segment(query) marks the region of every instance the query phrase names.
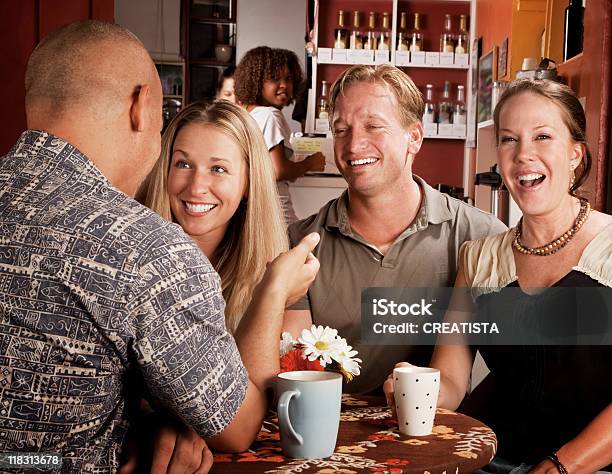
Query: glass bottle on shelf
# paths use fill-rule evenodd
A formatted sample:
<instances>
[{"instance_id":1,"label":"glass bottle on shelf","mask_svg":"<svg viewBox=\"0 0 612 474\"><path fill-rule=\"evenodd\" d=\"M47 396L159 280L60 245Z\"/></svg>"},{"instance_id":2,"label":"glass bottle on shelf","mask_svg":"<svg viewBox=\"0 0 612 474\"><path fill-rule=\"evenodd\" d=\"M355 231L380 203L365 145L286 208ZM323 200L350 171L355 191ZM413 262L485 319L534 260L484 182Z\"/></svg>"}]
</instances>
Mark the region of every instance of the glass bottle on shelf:
<instances>
[{"instance_id":1,"label":"glass bottle on shelf","mask_svg":"<svg viewBox=\"0 0 612 474\"><path fill-rule=\"evenodd\" d=\"M381 26L378 42L378 48L376 49L383 50L390 50L391 43L390 40L390 32L391 34L389 13L384 11L382 19L382 28Z\"/></svg>"},{"instance_id":2,"label":"glass bottle on shelf","mask_svg":"<svg viewBox=\"0 0 612 474\"><path fill-rule=\"evenodd\" d=\"M465 101L465 87L462 85L457 85L457 97L456 101L453 105L452 122L453 124L457 124L464 125L467 123L467 115Z\"/></svg>"},{"instance_id":3,"label":"glass bottle on shelf","mask_svg":"<svg viewBox=\"0 0 612 474\"><path fill-rule=\"evenodd\" d=\"M433 99L433 84L426 84L426 94L424 114L422 120L423 124L430 123L436 123L436 107L435 103Z\"/></svg>"},{"instance_id":4,"label":"glass bottle on shelf","mask_svg":"<svg viewBox=\"0 0 612 474\"><path fill-rule=\"evenodd\" d=\"M438 124L450 124L451 122L452 104L450 98L450 82L445 80L444 86L443 95L438 107Z\"/></svg>"},{"instance_id":5,"label":"glass bottle on shelf","mask_svg":"<svg viewBox=\"0 0 612 474\"><path fill-rule=\"evenodd\" d=\"M369 18L368 29L363 44L363 49L368 50L373 50L377 49L377 40L376 25L376 21L375 12L369 12Z\"/></svg>"},{"instance_id":6,"label":"glass bottle on shelf","mask_svg":"<svg viewBox=\"0 0 612 474\"><path fill-rule=\"evenodd\" d=\"M324 79L321 84L321 94L319 100L318 108L317 113L317 117L320 119L328 119L329 110L328 91L328 87L327 83Z\"/></svg>"},{"instance_id":7,"label":"glass bottle on shelf","mask_svg":"<svg viewBox=\"0 0 612 474\"><path fill-rule=\"evenodd\" d=\"M583 25L584 13L583 0L570 0L569 5L565 8L564 21L564 33L563 56L563 61L566 61L571 58L582 52L583 48L584 24Z\"/></svg>"},{"instance_id":8,"label":"glass bottle on shelf","mask_svg":"<svg viewBox=\"0 0 612 474\"><path fill-rule=\"evenodd\" d=\"M467 29L467 19L466 15L460 15L460 24L458 33L456 36L456 43L454 52L457 54L461 54L468 53L468 39L469 37Z\"/></svg>"},{"instance_id":9,"label":"glass bottle on shelf","mask_svg":"<svg viewBox=\"0 0 612 474\"><path fill-rule=\"evenodd\" d=\"M363 34L361 28L361 24L360 20L361 16L361 12L355 11L353 14L353 27L350 34L350 49L363 49Z\"/></svg>"},{"instance_id":10,"label":"glass bottle on shelf","mask_svg":"<svg viewBox=\"0 0 612 474\"><path fill-rule=\"evenodd\" d=\"M449 53L453 53L455 49L454 38L452 31L452 23L450 14L446 14L444 22L444 28L443 32L440 37L440 52Z\"/></svg>"},{"instance_id":11,"label":"glass bottle on shelf","mask_svg":"<svg viewBox=\"0 0 612 474\"><path fill-rule=\"evenodd\" d=\"M408 49L407 14L406 12L400 12L400 23L398 29L397 44L397 48L396 46L397 51L407 51Z\"/></svg>"},{"instance_id":12,"label":"glass bottle on shelf","mask_svg":"<svg viewBox=\"0 0 612 474\"><path fill-rule=\"evenodd\" d=\"M414 25L412 30L409 35L408 40L409 50L412 52L418 52L423 50L423 37L420 28L420 14L415 12L414 17Z\"/></svg>"},{"instance_id":13,"label":"glass bottle on shelf","mask_svg":"<svg viewBox=\"0 0 612 474\"><path fill-rule=\"evenodd\" d=\"M338 25L334 31L334 41L333 48L340 49L346 49L347 45L348 35L348 31L345 27L344 22L344 11L339 9L338 14Z\"/></svg>"}]
</instances>

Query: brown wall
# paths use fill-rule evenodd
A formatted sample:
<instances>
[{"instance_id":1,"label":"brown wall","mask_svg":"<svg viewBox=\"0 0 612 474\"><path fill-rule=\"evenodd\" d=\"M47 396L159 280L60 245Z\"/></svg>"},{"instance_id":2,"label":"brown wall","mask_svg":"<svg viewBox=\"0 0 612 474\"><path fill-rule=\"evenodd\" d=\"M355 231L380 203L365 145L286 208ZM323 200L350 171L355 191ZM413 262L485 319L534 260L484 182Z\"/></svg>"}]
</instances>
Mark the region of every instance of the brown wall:
<instances>
[{"instance_id":1,"label":"brown wall","mask_svg":"<svg viewBox=\"0 0 612 474\"><path fill-rule=\"evenodd\" d=\"M499 47L507 37L509 41L507 56L507 74L497 79L511 80L520 68L524 57L540 58L541 54L541 49L540 45L545 23L546 5L547 0L477 0L477 35L483 38L482 52L486 53L494 47Z\"/></svg>"},{"instance_id":2,"label":"brown wall","mask_svg":"<svg viewBox=\"0 0 612 474\"><path fill-rule=\"evenodd\" d=\"M26 127L24 103L24 80L27 61L36 44L50 32L61 26L76 20L95 19L114 21L114 0L21 0L0 2L0 29L2 36L0 43L0 75L2 82L0 93L0 156L5 154Z\"/></svg>"},{"instance_id":3,"label":"brown wall","mask_svg":"<svg viewBox=\"0 0 612 474\"><path fill-rule=\"evenodd\" d=\"M586 97L587 139L593 158L593 168L587 184L590 199L597 209L604 210L608 193L612 192L608 187L607 180L611 157L610 148L610 128L612 124L610 118L612 75L611 70L612 48L612 0L589 0L585 12L585 25L583 55L579 70L580 78L580 86L579 95Z\"/></svg>"},{"instance_id":4,"label":"brown wall","mask_svg":"<svg viewBox=\"0 0 612 474\"><path fill-rule=\"evenodd\" d=\"M495 46L499 46L505 38L510 38L512 23L511 24L513 0L477 0L477 32L476 36L482 37L482 52L486 53ZM510 43L509 49L512 47Z\"/></svg>"}]
</instances>

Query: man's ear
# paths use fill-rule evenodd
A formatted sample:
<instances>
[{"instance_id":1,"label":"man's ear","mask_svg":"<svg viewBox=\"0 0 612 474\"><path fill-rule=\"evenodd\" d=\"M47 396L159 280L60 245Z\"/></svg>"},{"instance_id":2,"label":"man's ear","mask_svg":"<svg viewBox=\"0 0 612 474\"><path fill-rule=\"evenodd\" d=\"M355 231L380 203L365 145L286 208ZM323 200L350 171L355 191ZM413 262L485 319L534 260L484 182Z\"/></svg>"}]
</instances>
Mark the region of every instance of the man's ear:
<instances>
[{"instance_id":1,"label":"man's ear","mask_svg":"<svg viewBox=\"0 0 612 474\"><path fill-rule=\"evenodd\" d=\"M144 131L146 126L148 105L151 99L151 88L147 85L141 85L143 86L138 86L132 95L132 102L130 110L130 118L132 129L139 132Z\"/></svg>"},{"instance_id":2,"label":"man's ear","mask_svg":"<svg viewBox=\"0 0 612 474\"><path fill-rule=\"evenodd\" d=\"M408 131L410 139L408 146L408 152L412 155L416 155L420 150L423 140L424 134L424 130L421 122L418 121L411 125Z\"/></svg>"}]
</instances>

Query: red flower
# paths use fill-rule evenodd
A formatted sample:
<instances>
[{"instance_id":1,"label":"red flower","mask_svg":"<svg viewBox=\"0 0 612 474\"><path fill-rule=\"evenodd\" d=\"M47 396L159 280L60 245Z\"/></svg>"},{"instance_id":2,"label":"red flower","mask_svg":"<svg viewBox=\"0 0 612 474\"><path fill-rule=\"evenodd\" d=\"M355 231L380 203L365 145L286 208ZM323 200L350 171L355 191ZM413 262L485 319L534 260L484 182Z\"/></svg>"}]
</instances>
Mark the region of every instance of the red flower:
<instances>
[{"instance_id":1,"label":"red flower","mask_svg":"<svg viewBox=\"0 0 612 474\"><path fill-rule=\"evenodd\" d=\"M323 371L324 369L318 360L310 361L306 358L303 357L303 353L301 349L293 349L283 356L280 360L281 373L285 372L306 370Z\"/></svg>"}]
</instances>

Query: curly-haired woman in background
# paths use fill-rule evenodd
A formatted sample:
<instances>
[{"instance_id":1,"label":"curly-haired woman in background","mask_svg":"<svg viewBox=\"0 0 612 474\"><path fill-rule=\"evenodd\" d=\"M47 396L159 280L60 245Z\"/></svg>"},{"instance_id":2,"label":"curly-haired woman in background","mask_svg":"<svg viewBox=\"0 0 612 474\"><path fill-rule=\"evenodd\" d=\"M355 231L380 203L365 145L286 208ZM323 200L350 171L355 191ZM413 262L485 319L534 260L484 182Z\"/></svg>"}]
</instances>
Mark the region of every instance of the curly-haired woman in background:
<instances>
[{"instance_id":1,"label":"curly-haired woman in background","mask_svg":"<svg viewBox=\"0 0 612 474\"><path fill-rule=\"evenodd\" d=\"M259 125L274 165L280 198L287 223L291 223L297 220L289 192L288 181L294 181L309 171L323 171L325 166L325 157L320 153L316 153L299 162L292 161L293 151L290 142L291 130L281 111L282 108L292 103L294 96L303 83L303 74L297 56L292 51L261 46L248 51L238 65L235 75L235 92L237 100L243 105Z\"/></svg>"}]
</instances>

